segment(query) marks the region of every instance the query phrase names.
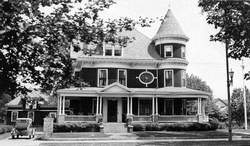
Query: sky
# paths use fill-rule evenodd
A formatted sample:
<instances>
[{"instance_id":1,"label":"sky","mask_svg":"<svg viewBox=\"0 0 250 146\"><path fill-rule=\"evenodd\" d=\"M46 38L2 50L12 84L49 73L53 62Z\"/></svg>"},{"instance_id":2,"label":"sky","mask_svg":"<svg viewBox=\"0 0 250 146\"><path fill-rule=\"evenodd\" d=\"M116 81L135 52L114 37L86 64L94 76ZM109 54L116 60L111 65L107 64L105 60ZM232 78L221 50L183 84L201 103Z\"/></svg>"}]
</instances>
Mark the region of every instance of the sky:
<instances>
[{"instance_id":1,"label":"sky","mask_svg":"<svg viewBox=\"0 0 250 146\"><path fill-rule=\"evenodd\" d=\"M227 99L226 72L225 47L224 43L217 42L213 42L209 41L210 35L214 34L219 30L215 30L212 25L206 23L206 15L201 13L201 8L198 7L198 0L114 0L118 3L114 5L109 9L103 13L103 17L110 18L128 17L132 18L147 17L152 18L163 17L166 13L169 7L170 8L180 24L185 33L190 39L186 45L187 55L187 59L189 62L187 69L187 73L192 74L199 76L202 80L206 81L208 85L212 88L213 92L214 98L218 98ZM241 66L242 61L230 59L230 63L229 67L234 71L234 81L233 85L230 89L237 88L242 88L243 82L243 78ZM147 36L151 38L155 35L160 25L160 21L155 22L152 26L148 28L136 28L141 32ZM244 59L245 69L244 73L250 71L250 58ZM250 80L245 82L246 86L250 89Z\"/></svg>"}]
</instances>

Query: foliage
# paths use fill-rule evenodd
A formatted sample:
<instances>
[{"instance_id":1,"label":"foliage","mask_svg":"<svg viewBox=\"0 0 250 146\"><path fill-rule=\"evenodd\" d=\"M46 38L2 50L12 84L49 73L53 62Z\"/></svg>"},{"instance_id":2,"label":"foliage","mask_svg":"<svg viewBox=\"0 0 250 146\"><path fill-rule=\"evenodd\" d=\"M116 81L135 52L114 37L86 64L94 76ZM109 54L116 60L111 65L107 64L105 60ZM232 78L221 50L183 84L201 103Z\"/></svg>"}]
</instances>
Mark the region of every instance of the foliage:
<instances>
[{"instance_id":1,"label":"foliage","mask_svg":"<svg viewBox=\"0 0 250 146\"><path fill-rule=\"evenodd\" d=\"M0 125L0 134L6 133L11 131L12 130L12 126L8 125Z\"/></svg>"},{"instance_id":2,"label":"foliage","mask_svg":"<svg viewBox=\"0 0 250 146\"><path fill-rule=\"evenodd\" d=\"M100 131L99 126L99 124L97 123L84 123L79 122L75 123L70 123L58 124L56 122L53 126L54 130L52 131L57 132L98 132Z\"/></svg>"},{"instance_id":3,"label":"foliage","mask_svg":"<svg viewBox=\"0 0 250 146\"><path fill-rule=\"evenodd\" d=\"M250 57L250 6L250 2L245 1L241 1L217 0L199 0L198 5L198 6L202 8L202 11L206 13L207 18L206 19L208 24L212 24L216 29L220 28L218 32L210 37L212 41L216 41L225 42L225 40L229 40L229 56L233 58L239 59L243 57Z\"/></svg>"},{"instance_id":4,"label":"foliage","mask_svg":"<svg viewBox=\"0 0 250 146\"><path fill-rule=\"evenodd\" d=\"M221 111L217 105L216 105L214 100L213 100L207 104L210 104L207 106L211 108L208 108L209 118L215 118L219 120L221 122L226 122L228 118L228 114L227 111Z\"/></svg>"},{"instance_id":5,"label":"foliage","mask_svg":"<svg viewBox=\"0 0 250 146\"><path fill-rule=\"evenodd\" d=\"M203 123L191 122L173 123L162 123L158 124L154 123L150 123L142 124L144 123L133 124L133 130L136 131L199 131L216 130L218 127L219 123L217 119L210 119L208 123Z\"/></svg>"},{"instance_id":6,"label":"foliage","mask_svg":"<svg viewBox=\"0 0 250 146\"><path fill-rule=\"evenodd\" d=\"M3 94L1 95L0 96L0 119L4 119L4 117L5 117L7 113L6 114L6 109L5 104L9 102L11 100L11 96L10 96L7 94Z\"/></svg>"},{"instance_id":7,"label":"foliage","mask_svg":"<svg viewBox=\"0 0 250 146\"><path fill-rule=\"evenodd\" d=\"M205 81L204 81L199 77L192 74L190 75L187 74L186 78L187 82L187 86L185 87L190 88L195 90L199 90L207 92L212 93L212 91L210 87L209 87Z\"/></svg>"},{"instance_id":8,"label":"foliage","mask_svg":"<svg viewBox=\"0 0 250 146\"><path fill-rule=\"evenodd\" d=\"M234 89L231 97L231 101L232 115L232 120L234 120L238 126L241 126L244 121L244 107L243 96L243 92L241 88L238 88ZM246 90L246 98L248 99L250 98L250 94L249 90ZM247 109L248 107L247 111L249 111L250 109L250 105L248 101L247 103Z\"/></svg>"},{"instance_id":9,"label":"foliage","mask_svg":"<svg viewBox=\"0 0 250 146\"><path fill-rule=\"evenodd\" d=\"M132 39L125 36L123 37L117 36L120 31L132 30L136 25L149 26L152 20L141 18L135 20L128 18L111 19L105 20L100 17L101 12L109 8L115 3L113 0L52 0L48 1L44 0L5 0L0 2L0 89L0 94L5 92L14 95L20 92L25 94L28 90L25 84L31 84L38 85L43 89L53 95L58 88L68 87L72 80L72 63L70 57L70 50L73 46L74 51L82 51L86 54L90 55L97 50L102 47L103 42L108 42L117 43L123 47ZM87 45L92 44L93 48L81 48L79 41Z\"/></svg>"}]
</instances>

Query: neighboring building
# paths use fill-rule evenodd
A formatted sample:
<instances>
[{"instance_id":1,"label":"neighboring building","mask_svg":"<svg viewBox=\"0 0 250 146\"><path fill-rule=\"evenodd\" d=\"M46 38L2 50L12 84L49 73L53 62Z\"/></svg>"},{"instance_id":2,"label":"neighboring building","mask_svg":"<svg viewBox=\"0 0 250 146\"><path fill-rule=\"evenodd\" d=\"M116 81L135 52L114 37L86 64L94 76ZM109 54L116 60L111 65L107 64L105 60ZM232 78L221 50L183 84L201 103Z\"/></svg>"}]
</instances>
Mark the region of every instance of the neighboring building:
<instances>
[{"instance_id":1,"label":"neighboring building","mask_svg":"<svg viewBox=\"0 0 250 146\"><path fill-rule=\"evenodd\" d=\"M33 121L33 125L43 125L43 117L44 119L47 115L48 116L56 118L56 114L57 110L56 103L51 103L50 96L43 94L39 91L32 91L26 95L26 98L19 96L15 98L5 105L7 108L7 117L6 121L9 125L13 123L18 118L31 118ZM28 99L32 99L32 102L28 102Z\"/></svg>"},{"instance_id":2,"label":"neighboring building","mask_svg":"<svg viewBox=\"0 0 250 146\"><path fill-rule=\"evenodd\" d=\"M186 68L188 64L186 57L186 44L189 39L183 32L171 10L168 11L156 35L151 39L136 30L121 33L122 35L136 38L133 42L128 44L125 48L120 47L117 45L105 44L99 54L90 56L83 55L77 58L74 65L75 76L88 83L91 87L77 88L71 88L61 89L57 91L58 95L58 123L83 121L81 122L96 122L101 117L104 123L112 122L117 124L126 122L127 117L132 117L133 123L138 122L207 122L209 118L205 114L205 101L210 94L205 92L186 88ZM69 103L69 108L70 112L65 112L65 102Z\"/></svg>"}]
</instances>

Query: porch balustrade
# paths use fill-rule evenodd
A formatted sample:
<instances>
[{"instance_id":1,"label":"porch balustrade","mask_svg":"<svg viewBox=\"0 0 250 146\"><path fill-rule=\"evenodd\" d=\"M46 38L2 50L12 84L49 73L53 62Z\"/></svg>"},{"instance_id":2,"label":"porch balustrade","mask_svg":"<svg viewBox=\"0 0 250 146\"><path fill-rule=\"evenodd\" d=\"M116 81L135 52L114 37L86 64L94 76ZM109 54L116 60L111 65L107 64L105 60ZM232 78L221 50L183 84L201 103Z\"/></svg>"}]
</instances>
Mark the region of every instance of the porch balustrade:
<instances>
[{"instance_id":1,"label":"porch balustrade","mask_svg":"<svg viewBox=\"0 0 250 146\"><path fill-rule=\"evenodd\" d=\"M152 122L152 116L150 115L138 115L140 116L136 115L134 116L133 117L133 122Z\"/></svg>"},{"instance_id":2,"label":"porch balustrade","mask_svg":"<svg viewBox=\"0 0 250 146\"><path fill-rule=\"evenodd\" d=\"M96 120L96 119L95 115L65 115L65 122L78 122L82 121L87 122L95 122Z\"/></svg>"},{"instance_id":3,"label":"porch balustrade","mask_svg":"<svg viewBox=\"0 0 250 146\"><path fill-rule=\"evenodd\" d=\"M198 122L198 118L197 115L159 115L158 120L160 122L185 122L183 121L190 122Z\"/></svg>"}]
</instances>

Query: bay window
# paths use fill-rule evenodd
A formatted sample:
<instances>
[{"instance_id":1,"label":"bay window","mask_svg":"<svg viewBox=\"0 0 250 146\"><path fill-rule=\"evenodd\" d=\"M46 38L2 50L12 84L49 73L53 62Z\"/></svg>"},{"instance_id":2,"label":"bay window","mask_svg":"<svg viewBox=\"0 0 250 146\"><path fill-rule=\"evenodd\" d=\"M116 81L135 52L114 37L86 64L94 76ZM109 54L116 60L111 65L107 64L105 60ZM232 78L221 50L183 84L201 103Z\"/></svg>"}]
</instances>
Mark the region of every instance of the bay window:
<instances>
[{"instance_id":1,"label":"bay window","mask_svg":"<svg viewBox=\"0 0 250 146\"><path fill-rule=\"evenodd\" d=\"M185 46L182 46L181 49L181 56L182 58L186 58L186 50Z\"/></svg>"},{"instance_id":2,"label":"bay window","mask_svg":"<svg viewBox=\"0 0 250 146\"><path fill-rule=\"evenodd\" d=\"M182 76L181 74L182 81L181 79L182 85L181 83L182 87L186 87L186 71L184 70L182 70Z\"/></svg>"}]
</instances>

